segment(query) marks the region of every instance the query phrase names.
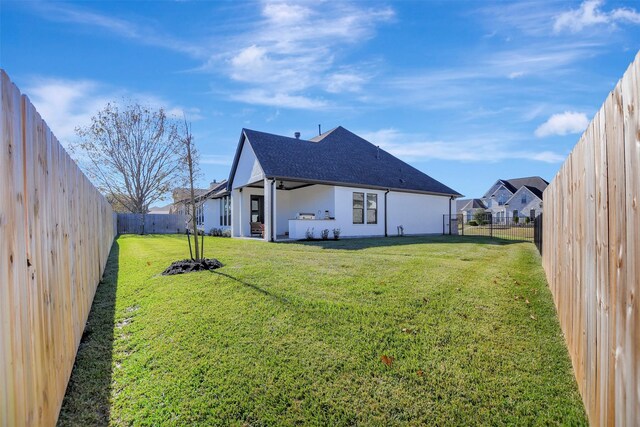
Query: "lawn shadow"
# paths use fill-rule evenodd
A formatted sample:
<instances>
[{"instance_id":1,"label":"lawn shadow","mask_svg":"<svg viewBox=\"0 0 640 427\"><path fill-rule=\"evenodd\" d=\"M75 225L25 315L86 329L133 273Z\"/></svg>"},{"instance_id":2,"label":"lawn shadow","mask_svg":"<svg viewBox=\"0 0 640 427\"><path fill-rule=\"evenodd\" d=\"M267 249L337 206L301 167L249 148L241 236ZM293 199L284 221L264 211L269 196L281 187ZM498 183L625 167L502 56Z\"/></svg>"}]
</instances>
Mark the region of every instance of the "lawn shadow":
<instances>
[{"instance_id":1,"label":"lawn shadow","mask_svg":"<svg viewBox=\"0 0 640 427\"><path fill-rule=\"evenodd\" d=\"M354 238L345 238L338 240L310 241L304 240L297 241L278 242L282 244L301 244L307 246L312 246L319 247L323 249L340 250L360 250L364 249L375 248L421 244L440 244L463 243L471 243L501 245L506 245L526 242L530 242L526 240L504 239L495 237L491 238L487 236L468 236L446 235L424 235L420 236L402 236L380 237Z\"/></svg>"},{"instance_id":2,"label":"lawn shadow","mask_svg":"<svg viewBox=\"0 0 640 427\"><path fill-rule=\"evenodd\" d=\"M106 426L110 424L110 402L112 375L112 357L114 337L116 296L119 264L119 243L114 240L108 259L103 276L97 288L85 328L80 343L57 423L58 426L79 425Z\"/></svg>"},{"instance_id":3,"label":"lawn shadow","mask_svg":"<svg viewBox=\"0 0 640 427\"><path fill-rule=\"evenodd\" d=\"M278 302L285 304L290 304L289 300L283 297L274 294L267 290L260 287L256 285L237 278L226 273L220 272L216 270L213 270L212 273L222 276L241 284L254 290Z\"/></svg>"}]
</instances>

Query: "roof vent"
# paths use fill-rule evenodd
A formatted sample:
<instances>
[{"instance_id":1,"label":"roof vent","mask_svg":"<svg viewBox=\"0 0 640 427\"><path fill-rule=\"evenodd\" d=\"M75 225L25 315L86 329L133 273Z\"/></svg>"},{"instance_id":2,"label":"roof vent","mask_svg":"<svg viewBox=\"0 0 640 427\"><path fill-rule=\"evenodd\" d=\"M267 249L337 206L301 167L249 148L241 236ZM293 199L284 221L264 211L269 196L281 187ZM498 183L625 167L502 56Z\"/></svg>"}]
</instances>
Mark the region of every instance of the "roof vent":
<instances>
[{"instance_id":1,"label":"roof vent","mask_svg":"<svg viewBox=\"0 0 640 427\"><path fill-rule=\"evenodd\" d=\"M299 139L301 134L299 133L301 132L295 132L294 135L296 139Z\"/></svg>"}]
</instances>

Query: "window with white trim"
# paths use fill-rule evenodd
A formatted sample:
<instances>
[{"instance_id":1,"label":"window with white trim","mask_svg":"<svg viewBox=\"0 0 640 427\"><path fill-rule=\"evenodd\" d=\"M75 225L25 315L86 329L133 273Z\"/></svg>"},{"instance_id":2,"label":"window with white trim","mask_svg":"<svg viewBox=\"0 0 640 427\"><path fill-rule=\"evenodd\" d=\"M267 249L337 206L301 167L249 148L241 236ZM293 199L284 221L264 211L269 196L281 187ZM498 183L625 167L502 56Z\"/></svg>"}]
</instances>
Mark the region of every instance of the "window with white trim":
<instances>
[{"instance_id":1,"label":"window with white trim","mask_svg":"<svg viewBox=\"0 0 640 427\"><path fill-rule=\"evenodd\" d=\"M364 203L365 193L359 192L353 192L353 224L364 224Z\"/></svg>"}]
</instances>

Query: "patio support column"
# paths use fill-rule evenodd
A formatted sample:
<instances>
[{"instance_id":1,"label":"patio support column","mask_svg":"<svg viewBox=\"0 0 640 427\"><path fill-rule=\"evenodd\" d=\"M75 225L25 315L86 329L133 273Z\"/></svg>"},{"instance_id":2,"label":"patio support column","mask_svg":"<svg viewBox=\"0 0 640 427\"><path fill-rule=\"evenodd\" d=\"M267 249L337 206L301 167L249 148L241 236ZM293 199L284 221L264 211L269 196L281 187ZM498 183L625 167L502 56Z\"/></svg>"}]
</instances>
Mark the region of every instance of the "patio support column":
<instances>
[{"instance_id":1,"label":"patio support column","mask_svg":"<svg viewBox=\"0 0 640 427\"><path fill-rule=\"evenodd\" d=\"M264 178L263 182L264 196L264 234L263 239L270 242L272 233L272 206L273 202L272 197L273 194L270 180L268 178Z\"/></svg>"},{"instance_id":2,"label":"patio support column","mask_svg":"<svg viewBox=\"0 0 640 427\"><path fill-rule=\"evenodd\" d=\"M239 197L238 195L239 203L238 213L239 231L239 235L240 237L244 237L243 226L242 216L243 212L243 189L241 188L237 191L239 191ZM232 224L233 222L233 212L232 210Z\"/></svg>"},{"instance_id":3,"label":"patio support column","mask_svg":"<svg viewBox=\"0 0 640 427\"><path fill-rule=\"evenodd\" d=\"M277 190L275 178L271 183L271 189L273 198L272 203L272 225L273 229L272 236L272 241L277 241Z\"/></svg>"}]
</instances>

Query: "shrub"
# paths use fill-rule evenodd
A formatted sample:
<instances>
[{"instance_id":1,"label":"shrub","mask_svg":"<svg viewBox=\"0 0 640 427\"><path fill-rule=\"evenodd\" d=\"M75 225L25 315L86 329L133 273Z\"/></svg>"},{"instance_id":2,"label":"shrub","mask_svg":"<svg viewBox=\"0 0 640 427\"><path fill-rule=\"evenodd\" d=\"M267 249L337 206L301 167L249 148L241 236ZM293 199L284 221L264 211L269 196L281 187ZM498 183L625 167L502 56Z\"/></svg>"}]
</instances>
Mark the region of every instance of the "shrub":
<instances>
[{"instance_id":1,"label":"shrub","mask_svg":"<svg viewBox=\"0 0 640 427\"><path fill-rule=\"evenodd\" d=\"M230 228L228 229L221 230L220 235L220 236L225 237L231 237L231 230Z\"/></svg>"},{"instance_id":2,"label":"shrub","mask_svg":"<svg viewBox=\"0 0 640 427\"><path fill-rule=\"evenodd\" d=\"M329 230L327 229L323 229L321 232L321 236L322 240L327 240L329 235Z\"/></svg>"},{"instance_id":3,"label":"shrub","mask_svg":"<svg viewBox=\"0 0 640 427\"><path fill-rule=\"evenodd\" d=\"M314 237L314 228L312 227L307 229L305 235L307 240L312 240Z\"/></svg>"},{"instance_id":4,"label":"shrub","mask_svg":"<svg viewBox=\"0 0 640 427\"><path fill-rule=\"evenodd\" d=\"M333 236L334 240L338 240L340 236L341 231L340 228L335 228L331 231L333 231Z\"/></svg>"},{"instance_id":5,"label":"shrub","mask_svg":"<svg viewBox=\"0 0 640 427\"><path fill-rule=\"evenodd\" d=\"M518 216L514 216L513 219L514 224L518 224L519 222L519 218Z\"/></svg>"},{"instance_id":6,"label":"shrub","mask_svg":"<svg viewBox=\"0 0 640 427\"><path fill-rule=\"evenodd\" d=\"M471 226L476 226L478 225L477 221L473 220L472 220L468 222L468 225Z\"/></svg>"},{"instance_id":7,"label":"shrub","mask_svg":"<svg viewBox=\"0 0 640 427\"><path fill-rule=\"evenodd\" d=\"M474 212L473 216L473 220L478 224L482 224L486 219L486 215L484 210L482 209L478 209Z\"/></svg>"},{"instance_id":8,"label":"shrub","mask_svg":"<svg viewBox=\"0 0 640 427\"><path fill-rule=\"evenodd\" d=\"M530 217L525 217L525 224L529 224L531 221Z\"/></svg>"}]
</instances>

